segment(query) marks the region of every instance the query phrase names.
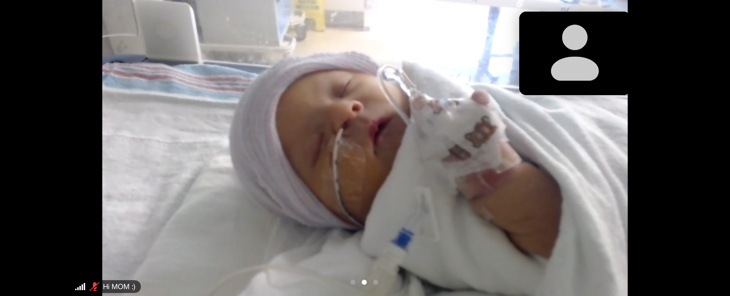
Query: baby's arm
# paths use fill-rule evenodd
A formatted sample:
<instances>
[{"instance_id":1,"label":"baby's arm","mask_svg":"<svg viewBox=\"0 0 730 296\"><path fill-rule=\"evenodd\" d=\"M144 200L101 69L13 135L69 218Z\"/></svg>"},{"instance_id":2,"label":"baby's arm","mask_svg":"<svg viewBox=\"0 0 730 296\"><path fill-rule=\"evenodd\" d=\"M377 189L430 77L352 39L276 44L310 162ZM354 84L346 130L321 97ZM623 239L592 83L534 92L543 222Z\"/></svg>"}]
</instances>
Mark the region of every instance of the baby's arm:
<instances>
[{"instance_id":1,"label":"baby's arm","mask_svg":"<svg viewBox=\"0 0 730 296\"><path fill-rule=\"evenodd\" d=\"M512 242L523 251L546 258L550 257L555 243L558 237L562 199L558 184L549 174L526 162L523 162L498 176L489 172L481 174L492 186L491 194L473 195L476 180L462 184L460 188L461 193L470 198L472 209L481 216L490 218L493 223L505 231Z\"/></svg>"},{"instance_id":2,"label":"baby's arm","mask_svg":"<svg viewBox=\"0 0 730 296\"><path fill-rule=\"evenodd\" d=\"M459 185L459 192L469 199L473 209L481 216L489 220L505 231L510 239L520 250L549 259L558 236L562 198L558 184L546 171L542 170L527 162L521 162L500 175L491 170L467 176ZM506 142L502 142L502 158L511 162L519 157L512 147ZM488 101L488 94L477 90L471 97L476 101Z\"/></svg>"}]
</instances>

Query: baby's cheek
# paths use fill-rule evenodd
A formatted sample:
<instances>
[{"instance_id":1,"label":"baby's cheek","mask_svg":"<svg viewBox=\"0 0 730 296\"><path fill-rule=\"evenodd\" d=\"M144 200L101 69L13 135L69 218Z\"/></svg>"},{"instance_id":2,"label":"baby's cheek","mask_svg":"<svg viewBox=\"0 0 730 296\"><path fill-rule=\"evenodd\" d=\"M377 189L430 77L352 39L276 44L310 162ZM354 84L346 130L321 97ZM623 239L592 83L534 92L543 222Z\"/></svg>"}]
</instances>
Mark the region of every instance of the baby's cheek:
<instances>
[{"instance_id":1,"label":"baby's cheek","mask_svg":"<svg viewBox=\"0 0 730 296\"><path fill-rule=\"evenodd\" d=\"M399 149L401 144L402 138L397 135L393 134L386 134L384 133L380 135L379 144L377 150L377 158L381 161L387 164L392 165Z\"/></svg>"},{"instance_id":2,"label":"baby's cheek","mask_svg":"<svg viewBox=\"0 0 730 296\"><path fill-rule=\"evenodd\" d=\"M356 218L364 221L370 210L380 188L388 177L388 171L381 167L368 167L364 169L365 173L362 184L362 189L357 196L357 200L352 201L352 208L355 213Z\"/></svg>"},{"instance_id":3,"label":"baby's cheek","mask_svg":"<svg viewBox=\"0 0 730 296\"><path fill-rule=\"evenodd\" d=\"M338 162L338 167L339 183L341 196L348 210L353 213L359 212L362 205L362 200L368 196L368 183L370 168L372 164L368 161L361 157L350 156L353 157L349 159L345 157L343 162Z\"/></svg>"},{"instance_id":4,"label":"baby's cheek","mask_svg":"<svg viewBox=\"0 0 730 296\"><path fill-rule=\"evenodd\" d=\"M336 209L337 201L336 202L335 183L335 179L330 167L330 169L325 169L315 170L309 177L315 181L310 182L311 186L308 186L322 204L331 209Z\"/></svg>"}]
</instances>

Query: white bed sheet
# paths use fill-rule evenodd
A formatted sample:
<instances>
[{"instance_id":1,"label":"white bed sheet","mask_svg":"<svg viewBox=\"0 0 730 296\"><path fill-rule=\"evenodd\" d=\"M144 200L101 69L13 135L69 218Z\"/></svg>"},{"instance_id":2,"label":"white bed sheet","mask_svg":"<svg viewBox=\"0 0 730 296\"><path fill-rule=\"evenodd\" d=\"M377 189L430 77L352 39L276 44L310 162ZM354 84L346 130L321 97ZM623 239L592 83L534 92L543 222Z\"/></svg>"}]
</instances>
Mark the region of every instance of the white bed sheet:
<instances>
[{"instance_id":1,"label":"white bed sheet","mask_svg":"<svg viewBox=\"0 0 730 296\"><path fill-rule=\"evenodd\" d=\"M155 241L146 258L133 278L140 281L142 288L136 295L207 295L218 282L236 270L266 263L274 256L284 251L303 244L310 238L321 239L325 230L315 230L275 217L252 201L246 198L243 190L237 181L226 150L214 158L209 167L204 170L192 186L179 210L175 213ZM218 295L234 295L244 289L248 282L239 278L234 281L228 282L223 286ZM243 279L247 279L256 275L253 273Z\"/></svg>"},{"instance_id":2,"label":"white bed sheet","mask_svg":"<svg viewBox=\"0 0 730 296\"><path fill-rule=\"evenodd\" d=\"M226 136L234 104L230 103L186 101L176 96L107 88L102 89L102 229L103 255L102 278L108 280L130 278L144 259L148 250L166 223L180 206L193 182L215 154L225 147Z\"/></svg>"},{"instance_id":3,"label":"white bed sheet","mask_svg":"<svg viewBox=\"0 0 730 296\"><path fill-rule=\"evenodd\" d=\"M228 131L236 105L235 101L208 100L204 98L179 94L102 87L103 234L103 280L139 280L142 287L138 295L206 295L215 283L234 270L267 262L269 258L285 250L300 245L312 234L324 230L315 230L278 219L247 198L233 171L227 147ZM239 291L243 287L233 285Z\"/></svg>"}]
</instances>

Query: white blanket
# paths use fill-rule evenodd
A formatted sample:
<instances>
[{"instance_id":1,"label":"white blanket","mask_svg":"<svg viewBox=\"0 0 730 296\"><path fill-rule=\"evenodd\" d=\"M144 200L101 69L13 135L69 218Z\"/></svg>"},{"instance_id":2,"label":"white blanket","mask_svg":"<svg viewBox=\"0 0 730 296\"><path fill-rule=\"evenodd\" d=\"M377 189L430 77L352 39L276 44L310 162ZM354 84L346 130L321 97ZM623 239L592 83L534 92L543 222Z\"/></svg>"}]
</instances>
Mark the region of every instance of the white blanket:
<instances>
[{"instance_id":1,"label":"white blanket","mask_svg":"<svg viewBox=\"0 0 730 296\"><path fill-rule=\"evenodd\" d=\"M235 175L228 150L228 131L237 102L221 100L217 97L189 96L174 92L132 91L125 89L102 87L103 147L103 280L132 279L140 281L142 287L138 295L167 295L192 296L207 295L217 282L234 270L266 263L277 254L295 246L300 246L311 235L325 232L279 219L247 198ZM240 281L224 287L239 292L246 287L247 282Z\"/></svg>"},{"instance_id":2,"label":"white blanket","mask_svg":"<svg viewBox=\"0 0 730 296\"><path fill-rule=\"evenodd\" d=\"M553 96L525 97L494 87L488 87L488 91L499 104L506 117L507 135L513 147L525 157L535 162L550 173L559 183L563 200L560 233L547 267L544 279L538 288L536 295L579 296L583 295L608 296L628 294L628 148L627 99L616 97L559 97Z\"/></svg>"},{"instance_id":3,"label":"white blanket","mask_svg":"<svg viewBox=\"0 0 730 296\"><path fill-rule=\"evenodd\" d=\"M422 224L420 233L415 229L416 233L410 245L403 267L418 276L441 287L456 290L475 290L487 293L510 295L530 295L534 293L543 277L544 269L538 260L522 253L513 245L503 231L491 223L487 223L474 212L465 198L459 196L453 181L441 172L445 169L437 163L424 161L419 151L419 145L425 144L419 135L417 123L412 123L407 129L393 167L386 181L378 192L367 219L362 244L363 251L378 257L414 213L419 211L419 193L414 189L421 188L430 191L432 210ZM435 99L469 98L472 91L463 85L439 75L431 70L409 62L404 62L404 71L419 89Z\"/></svg>"},{"instance_id":4,"label":"white blanket","mask_svg":"<svg viewBox=\"0 0 730 296\"><path fill-rule=\"evenodd\" d=\"M182 95L133 91L103 87L102 92L102 208L103 279L131 279L138 266L142 263L150 247L168 220L181 204L189 188L214 154L219 153L225 146L235 102L205 101L194 98L185 99Z\"/></svg>"},{"instance_id":5,"label":"white blanket","mask_svg":"<svg viewBox=\"0 0 730 296\"><path fill-rule=\"evenodd\" d=\"M563 200L560 236L544 273L539 267L511 247L502 233L489 223L480 223L464 200L446 192L433 191L433 200L440 237L437 243L415 237L404 267L439 286L454 289L471 289L515 295L627 295L627 151L626 100L618 98L570 98L552 97L526 98L495 87L487 89L507 115L507 134L516 150L551 173L560 184ZM416 204L412 196L412 188L431 181L419 172L431 172L419 163L414 143L405 139L394 168L375 201L368 218L362 248L371 255L378 255L383 247L396 233Z\"/></svg>"},{"instance_id":6,"label":"white blanket","mask_svg":"<svg viewBox=\"0 0 730 296\"><path fill-rule=\"evenodd\" d=\"M496 294L511 295L532 295L543 277L543 268L537 260L522 253L514 247L502 230L483 220L473 212L465 198L460 197L454 187L449 186L449 180L440 179L441 175L435 172L441 168L430 167L422 163L418 150L419 145L416 127L412 125L407 128L392 171L378 193L368 216L361 246L366 253L377 257L407 222L412 213L419 207L415 188L420 187L430 188L433 212L430 216L424 219L421 229L426 230L422 235L417 231L409 247L403 267L418 276L440 287L457 290L474 290ZM425 227L436 224L436 232ZM438 241L434 241L434 233L438 235ZM436 219L433 223L429 219Z\"/></svg>"},{"instance_id":7,"label":"white blanket","mask_svg":"<svg viewBox=\"0 0 730 296\"><path fill-rule=\"evenodd\" d=\"M146 258L132 278L140 281L142 288L136 295L162 295L195 296L208 295L216 284L234 271L267 263L276 255L294 247L323 242L326 230L308 228L284 219L279 219L245 196L245 190L239 183L231 164L228 149L222 149L202 171L191 187L179 208L172 216L150 248ZM245 288L252 275L248 275L222 284L218 295L235 295Z\"/></svg>"},{"instance_id":8,"label":"white blanket","mask_svg":"<svg viewBox=\"0 0 730 296\"><path fill-rule=\"evenodd\" d=\"M362 236L362 231L352 234L346 231L337 229L313 236L300 247L280 254L270 262L271 269L257 274L251 281L251 285L239 296L250 296L265 295L269 296L302 295L362 295L361 288L372 283L362 282L370 270L373 262L372 258L360 250L359 246ZM421 296L425 293L422 283L411 273L398 278L391 289L392 295L415 296Z\"/></svg>"},{"instance_id":9,"label":"white blanket","mask_svg":"<svg viewBox=\"0 0 730 296\"><path fill-rule=\"evenodd\" d=\"M533 161L549 172L559 183L563 199L560 234L542 280L536 291L536 295L578 296L583 295L627 295L628 283L627 241L628 237L628 98L603 96L522 96L498 87L475 85L476 89L486 90L501 107L508 127L506 132L512 146L524 157ZM423 90L435 96L463 95L464 89L455 86L433 70L410 63L404 63L405 70L418 85L430 88Z\"/></svg>"}]
</instances>

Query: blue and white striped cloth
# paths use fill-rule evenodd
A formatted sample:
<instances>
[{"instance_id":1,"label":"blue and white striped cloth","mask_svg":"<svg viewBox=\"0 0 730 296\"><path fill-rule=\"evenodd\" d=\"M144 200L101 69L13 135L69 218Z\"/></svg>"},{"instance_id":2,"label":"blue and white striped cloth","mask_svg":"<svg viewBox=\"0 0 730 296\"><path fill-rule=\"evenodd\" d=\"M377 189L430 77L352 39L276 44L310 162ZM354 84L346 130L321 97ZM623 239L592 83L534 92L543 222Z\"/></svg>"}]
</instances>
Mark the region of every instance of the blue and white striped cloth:
<instances>
[{"instance_id":1,"label":"blue and white striped cloth","mask_svg":"<svg viewBox=\"0 0 730 296\"><path fill-rule=\"evenodd\" d=\"M168 94L201 97L216 100L236 101L240 99L242 94L258 74L221 66L200 64L192 64L173 66L163 64L147 63L109 63L102 65L102 85L106 87L129 90L159 92Z\"/></svg>"}]
</instances>

